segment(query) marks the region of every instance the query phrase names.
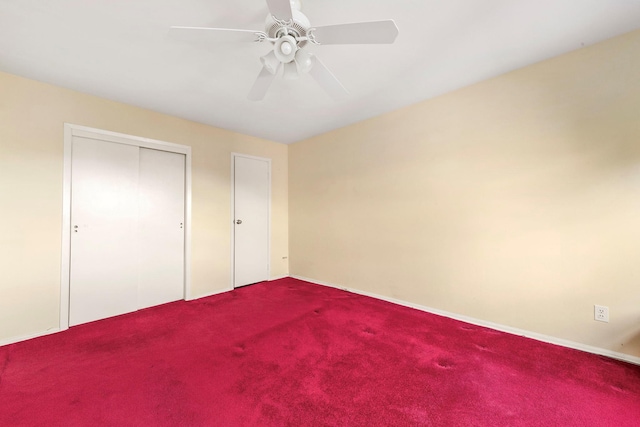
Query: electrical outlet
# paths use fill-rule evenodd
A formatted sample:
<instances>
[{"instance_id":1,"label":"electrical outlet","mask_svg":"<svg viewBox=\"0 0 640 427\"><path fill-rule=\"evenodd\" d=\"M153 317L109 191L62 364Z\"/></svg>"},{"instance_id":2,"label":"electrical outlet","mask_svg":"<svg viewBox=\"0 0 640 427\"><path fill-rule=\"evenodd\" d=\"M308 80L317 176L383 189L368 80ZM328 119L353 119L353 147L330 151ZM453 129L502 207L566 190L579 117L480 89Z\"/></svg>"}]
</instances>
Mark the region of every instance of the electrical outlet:
<instances>
[{"instance_id":1,"label":"electrical outlet","mask_svg":"<svg viewBox=\"0 0 640 427\"><path fill-rule=\"evenodd\" d=\"M594 305L594 319L597 321L605 322L609 322L609 308L606 306Z\"/></svg>"}]
</instances>

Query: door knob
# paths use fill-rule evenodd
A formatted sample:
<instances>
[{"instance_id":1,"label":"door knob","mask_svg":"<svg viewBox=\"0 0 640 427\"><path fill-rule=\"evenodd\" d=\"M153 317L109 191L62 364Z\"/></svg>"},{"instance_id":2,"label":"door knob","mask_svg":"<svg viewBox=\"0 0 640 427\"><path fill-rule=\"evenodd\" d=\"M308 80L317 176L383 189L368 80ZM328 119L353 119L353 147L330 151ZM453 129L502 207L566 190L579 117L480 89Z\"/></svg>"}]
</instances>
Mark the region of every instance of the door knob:
<instances>
[{"instance_id":1,"label":"door knob","mask_svg":"<svg viewBox=\"0 0 640 427\"><path fill-rule=\"evenodd\" d=\"M238 219L237 221L236 219L236 224L242 224L242 220Z\"/></svg>"}]
</instances>

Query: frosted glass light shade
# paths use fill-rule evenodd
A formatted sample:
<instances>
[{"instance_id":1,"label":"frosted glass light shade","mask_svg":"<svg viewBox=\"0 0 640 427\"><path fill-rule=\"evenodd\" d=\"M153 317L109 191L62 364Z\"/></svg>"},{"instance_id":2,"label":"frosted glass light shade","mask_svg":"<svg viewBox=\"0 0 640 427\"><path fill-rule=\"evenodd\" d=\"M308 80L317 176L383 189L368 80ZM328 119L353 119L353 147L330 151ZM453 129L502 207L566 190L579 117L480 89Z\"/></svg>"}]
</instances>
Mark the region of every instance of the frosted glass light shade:
<instances>
[{"instance_id":1,"label":"frosted glass light shade","mask_svg":"<svg viewBox=\"0 0 640 427\"><path fill-rule=\"evenodd\" d=\"M303 50L298 50L295 56L295 60L297 64L300 73L306 73L310 71L313 66L313 60L314 56L313 54Z\"/></svg>"},{"instance_id":2,"label":"frosted glass light shade","mask_svg":"<svg viewBox=\"0 0 640 427\"><path fill-rule=\"evenodd\" d=\"M268 53L260 58L264 68L268 70L272 74L276 74L276 73L280 64L279 58L278 60L273 50Z\"/></svg>"},{"instance_id":3,"label":"frosted glass light shade","mask_svg":"<svg viewBox=\"0 0 640 427\"><path fill-rule=\"evenodd\" d=\"M296 64L293 60L291 62L283 64L284 65L283 72L283 77L286 79L297 79L299 76L298 69Z\"/></svg>"},{"instance_id":4,"label":"frosted glass light shade","mask_svg":"<svg viewBox=\"0 0 640 427\"><path fill-rule=\"evenodd\" d=\"M297 43L295 38L290 35L286 35L277 39L274 44L274 51L276 56L279 61L283 63L287 63L293 61L297 49Z\"/></svg>"}]
</instances>

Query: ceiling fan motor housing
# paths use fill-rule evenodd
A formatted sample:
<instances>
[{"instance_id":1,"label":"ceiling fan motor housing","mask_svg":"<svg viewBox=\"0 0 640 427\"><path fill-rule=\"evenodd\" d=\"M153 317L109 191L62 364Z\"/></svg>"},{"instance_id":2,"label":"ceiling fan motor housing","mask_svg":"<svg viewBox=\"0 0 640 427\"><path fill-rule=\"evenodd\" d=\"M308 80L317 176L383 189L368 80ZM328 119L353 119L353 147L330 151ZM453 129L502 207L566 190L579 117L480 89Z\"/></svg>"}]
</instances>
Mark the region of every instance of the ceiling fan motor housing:
<instances>
[{"instance_id":1,"label":"ceiling fan motor housing","mask_svg":"<svg viewBox=\"0 0 640 427\"><path fill-rule=\"evenodd\" d=\"M292 19L290 24L286 25L281 21L274 19L273 15L268 15L266 19L265 31L270 38L280 38L289 35L297 38L302 37L306 37L308 31L311 27L310 22L304 14L298 10L292 8ZM302 48L307 44L307 40L300 41L297 41L297 47Z\"/></svg>"}]
</instances>

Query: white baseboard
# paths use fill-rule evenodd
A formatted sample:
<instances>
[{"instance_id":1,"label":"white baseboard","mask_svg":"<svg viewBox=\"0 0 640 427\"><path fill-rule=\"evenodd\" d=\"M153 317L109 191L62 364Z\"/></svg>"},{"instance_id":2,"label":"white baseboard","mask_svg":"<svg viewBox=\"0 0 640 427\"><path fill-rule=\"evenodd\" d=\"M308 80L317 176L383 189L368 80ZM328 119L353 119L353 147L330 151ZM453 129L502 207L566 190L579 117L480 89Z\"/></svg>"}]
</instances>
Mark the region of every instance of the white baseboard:
<instances>
[{"instance_id":1,"label":"white baseboard","mask_svg":"<svg viewBox=\"0 0 640 427\"><path fill-rule=\"evenodd\" d=\"M208 297L220 294L234 290L234 288L230 287L229 288L225 288L220 290L213 291L213 292L189 298L184 300L188 301L193 301L199 299Z\"/></svg>"},{"instance_id":2,"label":"white baseboard","mask_svg":"<svg viewBox=\"0 0 640 427\"><path fill-rule=\"evenodd\" d=\"M594 354L608 357L638 365L640 365L640 357L633 356L601 348L575 342L542 334L482 320L421 305L356 289L353 289L296 275L290 277L320 285L334 288L357 294L366 296L419 310L476 325L536 340L561 346Z\"/></svg>"},{"instance_id":3,"label":"white baseboard","mask_svg":"<svg viewBox=\"0 0 640 427\"><path fill-rule=\"evenodd\" d=\"M0 347L3 346L13 344L15 343L32 339L60 332L62 330L59 328L55 328L42 332L23 336L0 340Z\"/></svg>"},{"instance_id":4,"label":"white baseboard","mask_svg":"<svg viewBox=\"0 0 640 427\"><path fill-rule=\"evenodd\" d=\"M199 296L186 299L186 301L191 301L212 296L231 291L232 291L236 288L231 287L227 287L229 288L226 288L209 293L203 295L199 295ZM291 276L277 276L279 277L274 277L267 280L269 281L273 281L286 278Z\"/></svg>"},{"instance_id":5,"label":"white baseboard","mask_svg":"<svg viewBox=\"0 0 640 427\"><path fill-rule=\"evenodd\" d=\"M209 293L186 299L186 301L191 301L199 299L216 295L227 292L232 291L236 288L231 286L230 287L219 290ZM291 276L286 275L288 276L281 276L269 278L268 281L273 281L286 278Z\"/></svg>"},{"instance_id":6,"label":"white baseboard","mask_svg":"<svg viewBox=\"0 0 640 427\"><path fill-rule=\"evenodd\" d=\"M16 337L0 340L0 346L3 346L23 341L64 331L69 329L67 328L60 328L58 327L42 332L28 335L24 336ZM233 290L233 288L224 289L215 291L211 293L188 299L185 298L185 301L191 301L202 298L219 294Z\"/></svg>"}]
</instances>

